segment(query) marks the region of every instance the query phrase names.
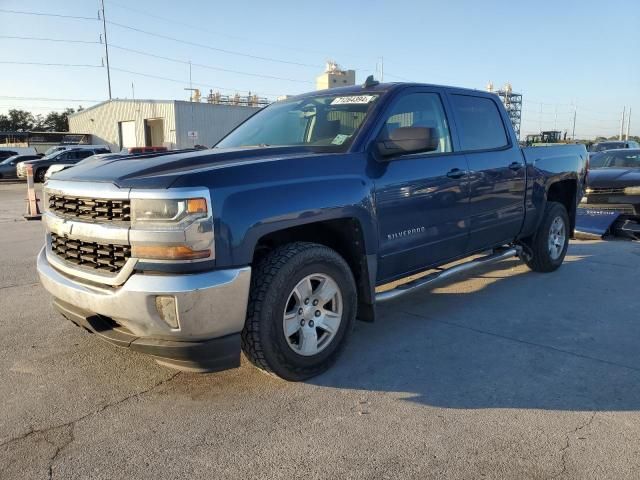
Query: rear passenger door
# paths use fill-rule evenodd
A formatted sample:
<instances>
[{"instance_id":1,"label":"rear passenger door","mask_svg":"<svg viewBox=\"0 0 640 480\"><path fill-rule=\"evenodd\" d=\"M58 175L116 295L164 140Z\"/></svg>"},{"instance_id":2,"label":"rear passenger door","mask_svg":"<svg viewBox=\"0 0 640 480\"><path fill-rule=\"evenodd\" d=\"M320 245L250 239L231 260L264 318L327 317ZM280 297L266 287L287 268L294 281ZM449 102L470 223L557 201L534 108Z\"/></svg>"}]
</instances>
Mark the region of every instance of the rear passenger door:
<instances>
[{"instance_id":1,"label":"rear passenger door","mask_svg":"<svg viewBox=\"0 0 640 480\"><path fill-rule=\"evenodd\" d=\"M518 145L510 134L511 130L507 128L508 117L502 114L498 97L450 93L449 98L456 124L461 149L465 154L469 166L470 218L470 235L467 252L476 251L512 241L520 231L524 215L524 204L526 184L526 171L523 157Z\"/></svg>"}]
</instances>

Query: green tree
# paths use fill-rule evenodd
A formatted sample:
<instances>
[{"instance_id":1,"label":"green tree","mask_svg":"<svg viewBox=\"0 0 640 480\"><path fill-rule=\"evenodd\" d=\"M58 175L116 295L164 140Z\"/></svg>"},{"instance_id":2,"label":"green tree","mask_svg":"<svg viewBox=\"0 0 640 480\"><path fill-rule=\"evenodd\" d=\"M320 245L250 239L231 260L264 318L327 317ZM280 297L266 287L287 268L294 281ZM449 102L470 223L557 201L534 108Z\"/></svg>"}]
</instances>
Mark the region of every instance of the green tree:
<instances>
[{"instance_id":1,"label":"green tree","mask_svg":"<svg viewBox=\"0 0 640 480\"><path fill-rule=\"evenodd\" d=\"M32 114L29 111L14 109L9 110L7 115L0 115L0 130L7 131L29 131L34 127L35 120Z\"/></svg>"},{"instance_id":2,"label":"green tree","mask_svg":"<svg viewBox=\"0 0 640 480\"><path fill-rule=\"evenodd\" d=\"M43 124L43 131L50 131L65 132L69 131L69 127L68 118L69 115L75 113L75 110L72 108L68 108L61 112L50 112L45 118ZM79 110L82 108L80 106Z\"/></svg>"}]
</instances>

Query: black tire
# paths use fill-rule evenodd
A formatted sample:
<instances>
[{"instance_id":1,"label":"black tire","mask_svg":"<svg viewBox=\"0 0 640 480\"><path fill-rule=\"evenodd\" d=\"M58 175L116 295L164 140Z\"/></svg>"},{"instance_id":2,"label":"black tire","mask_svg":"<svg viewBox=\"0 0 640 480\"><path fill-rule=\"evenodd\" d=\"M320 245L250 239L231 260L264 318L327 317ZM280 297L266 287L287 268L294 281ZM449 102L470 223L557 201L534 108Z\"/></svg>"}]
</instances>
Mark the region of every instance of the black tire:
<instances>
[{"instance_id":1,"label":"black tire","mask_svg":"<svg viewBox=\"0 0 640 480\"><path fill-rule=\"evenodd\" d=\"M317 375L327 370L336 360L343 348L354 325L357 307L357 291L353 275L347 263L337 252L323 245L304 242L296 242L281 246L271 252L258 263L253 272L246 323L242 333L242 349L250 361L261 370L289 381L301 381ZM339 325L330 341L323 350L311 356L297 354L289 344L284 332L283 317L291 293L298 283L306 277L315 274L327 275L335 282L342 297L342 317Z\"/></svg>"},{"instance_id":2,"label":"black tire","mask_svg":"<svg viewBox=\"0 0 640 480\"><path fill-rule=\"evenodd\" d=\"M529 252L530 257L526 262L527 266L532 270L538 272L552 272L559 268L563 262L568 248L569 240L570 226L569 217L565 207L561 203L555 202L547 202L543 218L537 231L532 238L525 242L529 248ZM563 222L564 228L564 241L559 255L554 257L549 246L549 242L552 226L557 219Z\"/></svg>"},{"instance_id":3,"label":"black tire","mask_svg":"<svg viewBox=\"0 0 640 480\"><path fill-rule=\"evenodd\" d=\"M45 177L46 171L45 167L37 170L34 176L34 179L36 183L44 183L45 181Z\"/></svg>"}]
</instances>

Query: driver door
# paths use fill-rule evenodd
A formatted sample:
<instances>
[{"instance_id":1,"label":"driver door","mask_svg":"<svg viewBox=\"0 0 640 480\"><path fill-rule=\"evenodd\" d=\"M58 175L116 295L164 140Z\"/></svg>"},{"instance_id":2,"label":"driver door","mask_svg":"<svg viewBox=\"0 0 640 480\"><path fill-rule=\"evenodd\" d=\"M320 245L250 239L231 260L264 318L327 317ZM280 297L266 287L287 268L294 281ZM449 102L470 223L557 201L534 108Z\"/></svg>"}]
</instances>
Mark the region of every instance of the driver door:
<instances>
[{"instance_id":1,"label":"driver door","mask_svg":"<svg viewBox=\"0 0 640 480\"><path fill-rule=\"evenodd\" d=\"M404 127L427 127L435 138L432 149L428 151L397 155L383 160L376 168L382 170L375 182L375 197L379 226L378 284L411 274L464 254L468 242L469 194L467 175L468 169L465 156L453 152L453 144L449 125L441 95L438 91L421 89L408 91L396 99L389 109L376 141L385 140L393 129Z\"/></svg>"}]
</instances>

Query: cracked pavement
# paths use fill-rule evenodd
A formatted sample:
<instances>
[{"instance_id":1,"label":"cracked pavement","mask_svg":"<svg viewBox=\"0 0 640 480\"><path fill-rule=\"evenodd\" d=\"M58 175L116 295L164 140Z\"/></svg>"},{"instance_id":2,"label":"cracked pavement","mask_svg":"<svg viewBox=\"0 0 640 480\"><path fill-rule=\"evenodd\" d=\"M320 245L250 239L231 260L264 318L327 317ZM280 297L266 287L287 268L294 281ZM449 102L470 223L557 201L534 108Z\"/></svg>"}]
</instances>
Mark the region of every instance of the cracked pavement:
<instances>
[{"instance_id":1,"label":"cracked pavement","mask_svg":"<svg viewBox=\"0 0 640 480\"><path fill-rule=\"evenodd\" d=\"M21 221L25 186L0 184L0 397L4 411L0 419L0 475L1 479L260 478L373 478L640 479L640 299L638 295L640 244L628 242L572 242L567 263L555 274L532 274L516 260L509 260L440 287L386 304L375 324L358 323L346 352L331 371L307 383L291 384L266 376L245 363L238 369L207 375L174 372L156 364L153 359L108 345L58 316L37 280L34 258L42 242L41 224Z\"/></svg>"}]
</instances>

